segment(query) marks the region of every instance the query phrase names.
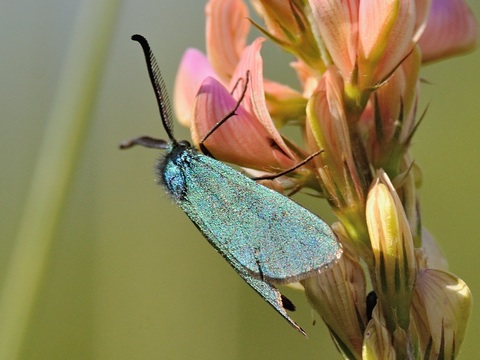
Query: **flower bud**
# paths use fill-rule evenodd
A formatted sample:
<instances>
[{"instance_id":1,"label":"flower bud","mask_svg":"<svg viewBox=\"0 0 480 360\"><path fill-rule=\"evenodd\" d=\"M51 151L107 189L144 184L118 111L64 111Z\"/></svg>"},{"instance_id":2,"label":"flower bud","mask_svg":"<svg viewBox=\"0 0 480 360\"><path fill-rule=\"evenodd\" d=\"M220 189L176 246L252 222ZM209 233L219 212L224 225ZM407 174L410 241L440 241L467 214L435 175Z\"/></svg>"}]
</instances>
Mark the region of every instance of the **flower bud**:
<instances>
[{"instance_id":1,"label":"flower bud","mask_svg":"<svg viewBox=\"0 0 480 360\"><path fill-rule=\"evenodd\" d=\"M437 358L452 359L456 357L464 339L466 327L471 313L472 305L472 299L470 290L462 280L449 272L432 269L423 269L419 271L412 302L412 317L415 322L420 340L421 350L424 358L436 359Z\"/></svg>"},{"instance_id":2,"label":"flower bud","mask_svg":"<svg viewBox=\"0 0 480 360\"><path fill-rule=\"evenodd\" d=\"M307 104L307 138L311 149L323 149L322 153L314 159L324 192L334 211L341 221L358 250L363 256L369 252L368 236L364 217L365 202L364 185L357 170L357 163L352 146L343 101L343 81L337 73L335 67L331 67L323 75L316 89Z\"/></svg>"},{"instance_id":3,"label":"flower bud","mask_svg":"<svg viewBox=\"0 0 480 360\"><path fill-rule=\"evenodd\" d=\"M343 81L334 68L329 68L322 77L316 90L309 100L307 106L307 120L312 138L312 147L323 149L323 153L315 159L320 165L318 167L319 175L326 189L330 201L334 208L339 209L357 206L363 206L363 192L362 187L355 164L346 116L344 111L343 96Z\"/></svg>"},{"instance_id":4,"label":"flower bud","mask_svg":"<svg viewBox=\"0 0 480 360\"><path fill-rule=\"evenodd\" d=\"M367 108L363 113L361 119L362 124L367 128L367 137L366 146L369 158L375 168L383 168L393 180L399 174L401 162L409 147L411 138L415 129L416 114L418 97L418 77L420 65L420 53L415 50L406 58L389 79L389 81L383 84L372 94Z\"/></svg>"},{"instance_id":5,"label":"flower bud","mask_svg":"<svg viewBox=\"0 0 480 360\"><path fill-rule=\"evenodd\" d=\"M409 325L409 316L411 296L416 276L416 268L413 241L408 221L399 198L388 177L384 172L380 171L374 184L370 190L367 198L366 213L366 219L373 255L372 284L384 311L388 328L392 332L398 327L407 330Z\"/></svg>"},{"instance_id":6,"label":"flower bud","mask_svg":"<svg viewBox=\"0 0 480 360\"><path fill-rule=\"evenodd\" d=\"M338 261L327 268L322 270L318 275L306 279L303 283L307 297L311 303L313 307L320 315L328 327L338 346L344 354L349 354L348 358L357 358L361 352L363 333L366 323L366 290L365 276L362 268L358 261L345 253Z\"/></svg>"},{"instance_id":7,"label":"flower bud","mask_svg":"<svg viewBox=\"0 0 480 360\"><path fill-rule=\"evenodd\" d=\"M387 327L385 319L380 306L377 304L372 314L372 319L368 324L364 334L364 341L362 347L362 360L376 360L378 359L393 360L397 359L395 350L391 342L391 336Z\"/></svg>"},{"instance_id":8,"label":"flower bud","mask_svg":"<svg viewBox=\"0 0 480 360\"><path fill-rule=\"evenodd\" d=\"M282 0L253 0L253 5L264 21L267 28L266 30L255 24L256 27L285 50L291 53L303 61L318 72L324 71L325 67L320 55L320 51L309 21L308 15L305 11L305 5L303 0L292 0L288 1Z\"/></svg>"}]
</instances>

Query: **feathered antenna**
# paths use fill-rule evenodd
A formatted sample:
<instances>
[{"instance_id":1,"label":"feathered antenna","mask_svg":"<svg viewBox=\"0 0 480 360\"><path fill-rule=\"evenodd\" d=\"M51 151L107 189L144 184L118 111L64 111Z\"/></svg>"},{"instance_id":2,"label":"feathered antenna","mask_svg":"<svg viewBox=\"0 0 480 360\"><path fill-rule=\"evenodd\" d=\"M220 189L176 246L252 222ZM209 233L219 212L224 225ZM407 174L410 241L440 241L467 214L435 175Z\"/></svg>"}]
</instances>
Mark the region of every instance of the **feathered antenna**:
<instances>
[{"instance_id":1,"label":"feathered antenna","mask_svg":"<svg viewBox=\"0 0 480 360\"><path fill-rule=\"evenodd\" d=\"M142 47L144 53L148 71L152 86L155 92L162 122L166 132L171 142L177 143L177 141L173 135L173 119L170 101L169 100L168 93L159 68L153 53L146 39L140 35L136 34L131 37L132 40L139 42Z\"/></svg>"}]
</instances>

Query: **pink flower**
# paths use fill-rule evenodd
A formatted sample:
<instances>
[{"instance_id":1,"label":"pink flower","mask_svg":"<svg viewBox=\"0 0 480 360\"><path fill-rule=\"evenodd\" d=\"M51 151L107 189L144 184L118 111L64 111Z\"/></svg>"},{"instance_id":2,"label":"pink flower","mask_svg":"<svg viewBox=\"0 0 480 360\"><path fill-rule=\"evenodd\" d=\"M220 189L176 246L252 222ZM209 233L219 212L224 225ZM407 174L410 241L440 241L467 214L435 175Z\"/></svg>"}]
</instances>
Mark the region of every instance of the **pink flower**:
<instances>
[{"instance_id":1,"label":"pink flower","mask_svg":"<svg viewBox=\"0 0 480 360\"><path fill-rule=\"evenodd\" d=\"M194 100L203 81L208 77L212 77L216 78L216 75L209 63L207 58L203 53L196 49L191 48L186 50L180 63L175 82L174 91L174 108L178 121L184 126L190 126L190 119L192 107Z\"/></svg>"},{"instance_id":2,"label":"pink flower","mask_svg":"<svg viewBox=\"0 0 480 360\"><path fill-rule=\"evenodd\" d=\"M473 14L467 4L462 0L433 0L425 31L420 39L419 44L422 50L422 58L423 62L428 62L437 60L443 58L472 50L477 44L479 35L478 24Z\"/></svg>"},{"instance_id":3,"label":"pink flower","mask_svg":"<svg viewBox=\"0 0 480 360\"><path fill-rule=\"evenodd\" d=\"M209 76L216 79L228 89L232 81L232 77L237 68L246 45L246 39L250 26L248 9L242 0L210 0L206 7L206 14L207 18L206 33L207 56L198 50L188 48L183 57L177 75L174 94L174 108L180 123L185 126L190 126L192 109L195 97L203 81ZM291 120L303 119L305 115L304 109L306 102L305 98L298 92L285 85L276 82L265 80L264 90L267 100L267 108L275 122L281 125ZM238 74L237 79L246 75Z\"/></svg>"},{"instance_id":4,"label":"pink flower","mask_svg":"<svg viewBox=\"0 0 480 360\"><path fill-rule=\"evenodd\" d=\"M357 86L361 89L369 89L384 81L413 49L416 37L421 30L430 1L396 0L365 0L361 1L357 0L342 1L338 0L309 0L316 24L333 62L338 68L346 82Z\"/></svg>"},{"instance_id":5,"label":"pink flower","mask_svg":"<svg viewBox=\"0 0 480 360\"><path fill-rule=\"evenodd\" d=\"M219 78L224 84L228 83L234 72L246 44L246 40L250 27L249 16L248 9L242 0L210 0L207 5L205 10L207 19L206 26L206 41L208 58L212 67Z\"/></svg>"},{"instance_id":6,"label":"pink flower","mask_svg":"<svg viewBox=\"0 0 480 360\"><path fill-rule=\"evenodd\" d=\"M192 124L191 129L193 142L197 144L213 126L233 109L244 87L244 83L248 70L249 74L249 83L247 87L245 96L238 109L235 116L228 120L221 126L205 141L205 145L209 151L215 158L229 162L235 163L241 166L273 172L290 168L298 162L298 157L286 143L276 128L268 111L265 99L263 83L263 64L260 51L263 38L258 38L253 44L245 48L239 63L232 77L229 88L233 88L239 79L241 79L232 96L222 84L212 78L207 78L202 85L195 100L194 108L192 114Z\"/></svg>"},{"instance_id":7,"label":"pink flower","mask_svg":"<svg viewBox=\"0 0 480 360\"><path fill-rule=\"evenodd\" d=\"M180 123L185 126L190 126L191 112L195 97L203 81L209 76L221 81L224 86L228 84L237 65L246 42L246 37L249 30L248 11L243 1L239 0L210 0L206 7L207 23L206 27L207 39L207 56L197 49L188 49L183 55L176 78L174 93L174 109Z\"/></svg>"}]
</instances>

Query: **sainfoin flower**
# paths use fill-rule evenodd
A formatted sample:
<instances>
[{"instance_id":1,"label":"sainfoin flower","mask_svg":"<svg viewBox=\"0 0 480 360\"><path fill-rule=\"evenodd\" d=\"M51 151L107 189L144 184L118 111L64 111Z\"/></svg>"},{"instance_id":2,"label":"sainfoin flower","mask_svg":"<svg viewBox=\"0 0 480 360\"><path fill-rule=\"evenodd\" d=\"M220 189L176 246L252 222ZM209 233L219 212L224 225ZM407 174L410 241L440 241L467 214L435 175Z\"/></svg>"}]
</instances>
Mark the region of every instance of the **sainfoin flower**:
<instances>
[{"instance_id":1,"label":"sainfoin flower","mask_svg":"<svg viewBox=\"0 0 480 360\"><path fill-rule=\"evenodd\" d=\"M210 0L206 7L206 54L194 49L187 50L181 62L175 87L175 110L181 123L190 127L193 141L197 144L238 102L247 81L246 92L234 116L217 129L203 144L216 159L243 166L247 172L277 173L290 168L319 149L324 150L306 166L280 177L276 187L300 189L304 187L317 191L327 200L338 220L332 226L344 248L344 255L337 263L302 282L307 298L326 324L340 352L347 359L421 359L454 358L460 351L472 305L470 291L462 280L448 272L445 258L433 238L422 225L417 190L422 175L410 152L411 141L421 119L429 115L418 109L421 67L425 63L469 51L475 47L478 39L478 25L466 3L458 0L251 0L252 6L264 22L259 24L249 18L249 7L241 0ZM301 86L296 89L264 77L261 49L265 41L271 41L296 58L290 65L298 77ZM281 127L287 124L298 126L304 136L304 144L297 144L280 133ZM260 36L248 43L247 36L255 28Z\"/></svg>"}]
</instances>

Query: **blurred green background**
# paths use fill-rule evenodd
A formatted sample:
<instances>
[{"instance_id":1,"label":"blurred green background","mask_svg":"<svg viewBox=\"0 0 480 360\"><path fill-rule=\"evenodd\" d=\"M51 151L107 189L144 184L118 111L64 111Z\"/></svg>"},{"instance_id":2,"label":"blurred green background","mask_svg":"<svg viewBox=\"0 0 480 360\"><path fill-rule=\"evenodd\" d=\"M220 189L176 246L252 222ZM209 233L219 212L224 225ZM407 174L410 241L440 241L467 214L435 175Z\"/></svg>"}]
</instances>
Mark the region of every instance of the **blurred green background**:
<instances>
[{"instance_id":1,"label":"blurred green background","mask_svg":"<svg viewBox=\"0 0 480 360\"><path fill-rule=\"evenodd\" d=\"M309 340L298 334L240 279L223 259L217 255L180 210L176 208L155 183L153 165L158 153L141 149L122 152L116 148L120 141L138 135L164 136L139 45L130 40L131 34L140 33L149 40L163 72L168 89L172 90L177 66L186 47L204 48L204 1L176 0L121 2L107 50L107 58L86 139L49 256L45 276L37 296L21 350L21 359L316 359L339 358L321 321L312 327L312 313L302 294L289 289L284 290L299 308L293 317L309 333ZM82 2L53 0L2 1L0 28L0 113L1 184L0 189L0 282L4 280L33 173L46 125L57 91L62 68L73 36L73 31ZM423 105L430 104L427 116L414 139L413 155L424 171L424 183L420 193L424 225L433 233L447 255L451 271L467 282L475 298L480 290L480 230L478 217L480 213L480 103L479 99L480 51L466 56L452 59L423 68L423 77L431 83L422 87ZM268 44L263 51L267 76L296 85L293 71L284 71L289 58ZM480 313L475 306L461 355L462 359L478 358ZM326 205L305 196L298 196L298 200L326 219L333 220ZM177 138L188 138L188 131L177 126ZM473 0L469 2L479 19L480 4Z\"/></svg>"}]
</instances>

